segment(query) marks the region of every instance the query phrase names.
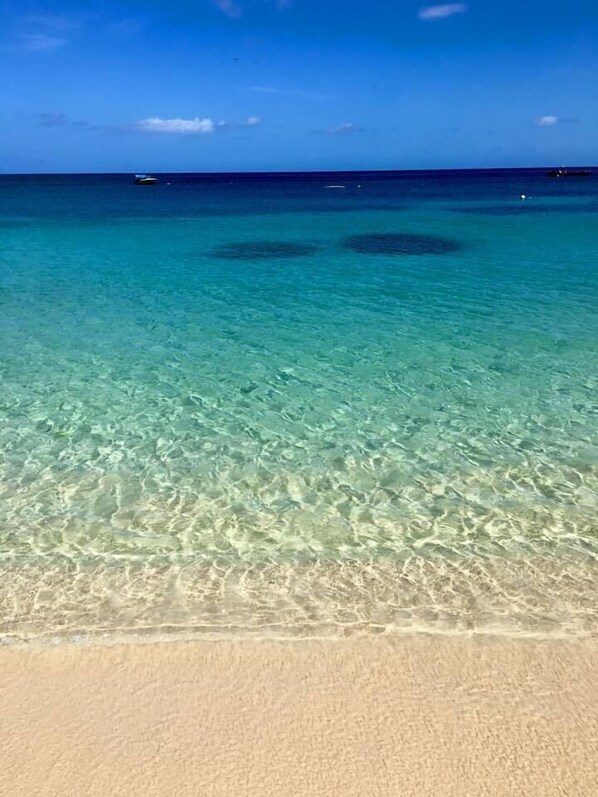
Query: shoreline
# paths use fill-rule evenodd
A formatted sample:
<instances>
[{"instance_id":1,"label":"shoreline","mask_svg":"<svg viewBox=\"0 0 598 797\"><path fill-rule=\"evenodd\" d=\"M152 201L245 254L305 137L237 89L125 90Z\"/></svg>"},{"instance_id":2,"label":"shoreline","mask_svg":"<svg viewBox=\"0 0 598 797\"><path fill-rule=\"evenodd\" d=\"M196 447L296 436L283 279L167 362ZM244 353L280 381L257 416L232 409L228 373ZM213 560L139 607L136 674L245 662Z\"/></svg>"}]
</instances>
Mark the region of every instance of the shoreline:
<instances>
[{"instance_id":1,"label":"shoreline","mask_svg":"<svg viewBox=\"0 0 598 797\"><path fill-rule=\"evenodd\" d=\"M0 649L0 747L4 752L0 776L1 794L150 796L166 795L278 795L459 795L592 795L598 772L593 753L598 731L598 695L594 687L598 666L597 641L411 634L402 636L329 640L155 642L151 644L61 645L50 647L8 647Z\"/></svg>"},{"instance_id":2,"label":"shoreline","mask_svg":"<svg viewBox=\"0 0 598 797\"><path fill-rule=\"evenodd\" d=\"M389 631L382 629L364 627L354 631L339 627L332 633L296 635L279 633L269 630L238 628L233 631L196 629L192 630L143 628L135 629L96 631L92 633L79 632L22 638L0 637L0 651L31 652L64 649L84 650L90 648L99 648L194 645L236 645L267 644L287 646L317 644L339 645L369 641L395 645L414 638L422 638L482 643L518 642L527 643L585 643L598 645L598 629L570 632L563 630L554 631L516 630L504 628L455 629L431 626L412 626Z\"/></svg>"},{"instance_id":3,"label":"shoreline","mask_svg":"<svg viewBox=\"0 0 598 797\"><path fill-rule=\"evenodd\" d=\"M116 634L109 632L90 635L78 634L15 640L5 637L0 639L0 655L4 652L19 654L42 654L48 651L72 650L81 651L98 649L194 646L234 646L269 645L287 647L318 645L328 645L335 647L345 645L377 644L395 647L419 639L433 641L482 645L489 644L563 644L598 645L598 631L575 634L552 632L490 630L449 630L430 627L420 627L397 630L390 632L369 629L348 633L325 634L306 636L281 635L245 629L229 632L196 631L185 633L179 630L158 632L154 629Z\"/></svg>"},{"instance_id":4,"label":"shoreline","mask_svg":"<svg viewBox=\"0 0 598 797\"><path fill-rule=\"evenodd\" d=\"M598 576L598 564L592 555L521 556L520 558L478 557L392 560L267 564L250 566L154 563L114 565L102 563L97 567L59 564L0 567L0 643L11 645L108 638L125 641L145 636L172 638L264 638L305 639L399 636L407 633L474 634L544 638L578 638L596 635L598 615L598 597L593 587Z\"/></svg>"}]
</instances>

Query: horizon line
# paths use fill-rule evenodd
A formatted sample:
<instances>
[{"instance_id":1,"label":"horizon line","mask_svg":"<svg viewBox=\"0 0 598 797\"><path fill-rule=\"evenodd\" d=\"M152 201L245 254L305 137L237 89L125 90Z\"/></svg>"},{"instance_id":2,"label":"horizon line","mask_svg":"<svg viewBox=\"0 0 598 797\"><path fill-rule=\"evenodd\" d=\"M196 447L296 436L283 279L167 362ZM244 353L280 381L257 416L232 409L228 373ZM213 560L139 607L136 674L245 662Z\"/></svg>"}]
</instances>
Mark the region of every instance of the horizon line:
<instances>
[{"instance_id":1,"label":"horizon line","mask_svg":"<svg viewBox=\"0 0 598 797\"><path fill-rule=\"evenodd\" d=\"M320 174L394 174L439 172L440 173L452 172L507 171L539 171L556 168L579 169L598 169L598 165L588 165L574 164L565 166L552 163L541 166L499 166L438 168L393 169L321 169L259 170L225 171L188 171L176 170L159 171L151 170L145 173L168 175L195 175L218 176L243 175L253 176L258 175L262 176ZM141 172L133 170L129 171L86 171L4 172L0 171L0 177L29 177L60 176L96 176L100 175L113 176L135 175Z\"/></svg>"}]
</instances>

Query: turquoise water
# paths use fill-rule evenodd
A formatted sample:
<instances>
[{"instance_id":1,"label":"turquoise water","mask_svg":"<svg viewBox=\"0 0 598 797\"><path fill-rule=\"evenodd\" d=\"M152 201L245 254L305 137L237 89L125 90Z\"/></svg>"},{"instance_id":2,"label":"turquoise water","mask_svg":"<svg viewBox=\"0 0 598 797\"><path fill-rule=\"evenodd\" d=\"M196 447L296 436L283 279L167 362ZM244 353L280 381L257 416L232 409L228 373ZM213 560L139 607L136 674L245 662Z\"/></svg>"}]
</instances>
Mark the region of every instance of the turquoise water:
<instances>
[{"instance_id":1,"label":"turquoise water","mask_svg":"<svg viewBox=\"0 0 598 797\"><path fill-rule=\"evenodd\" d=\"M0 629L8 638L116 629L298 628L374 627L386 629L415 623L457 627L490 624L587 628L597 617L591 587L598 552L597 363L598 315L598 181L549 181L540 171L483 173L245 177L164 176L156 188L133 186L128 176L0 178L0 566L3 571Z\"/></svg>"}]
</instances>

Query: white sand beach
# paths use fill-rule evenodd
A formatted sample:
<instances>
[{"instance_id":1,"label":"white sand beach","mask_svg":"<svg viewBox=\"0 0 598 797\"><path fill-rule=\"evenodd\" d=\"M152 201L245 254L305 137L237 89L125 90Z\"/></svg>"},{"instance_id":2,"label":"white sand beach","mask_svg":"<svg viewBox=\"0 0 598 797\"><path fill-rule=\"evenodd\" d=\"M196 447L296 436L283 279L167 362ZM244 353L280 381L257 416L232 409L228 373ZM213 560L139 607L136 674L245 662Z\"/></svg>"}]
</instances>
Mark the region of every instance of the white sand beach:
<instances>
[{"instance_id":1,"label":"white sand beach","mask_svg":"<svg viewBox=\"0 0 598 797\"><path fill-rule=\"evenodd\" d=\"M0 652L0 794L72 797L238 796L265 797L380 795L504 796L508 795L590 797L596 794L598 723L598 646L591 640L541 640L489 637L406 635L392 638L368 637L330 641L207 641L48 647L8 647Z\"/></svg>"}]
</instances>

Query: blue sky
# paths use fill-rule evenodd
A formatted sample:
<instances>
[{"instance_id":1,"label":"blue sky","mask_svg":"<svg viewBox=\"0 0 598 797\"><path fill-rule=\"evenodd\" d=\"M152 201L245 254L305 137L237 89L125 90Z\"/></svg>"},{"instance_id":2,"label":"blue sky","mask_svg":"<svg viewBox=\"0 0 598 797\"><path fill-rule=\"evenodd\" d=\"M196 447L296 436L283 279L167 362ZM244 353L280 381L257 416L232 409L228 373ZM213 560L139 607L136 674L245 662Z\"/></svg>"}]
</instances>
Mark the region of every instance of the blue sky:
<instances>
[{"instance_id":1,"label":"blue sky","mask_svg":"<svg viewBox=\"0 0 598 797\"><path fill-rule=\"evenodd\" d=\"M598 0L472 0L467 3L441 3L398 0L86 0L77 4L57 0L0 0L0 172L128 171L179 171L443 168L598 163Z\"/></svg>"}]
</instances>

